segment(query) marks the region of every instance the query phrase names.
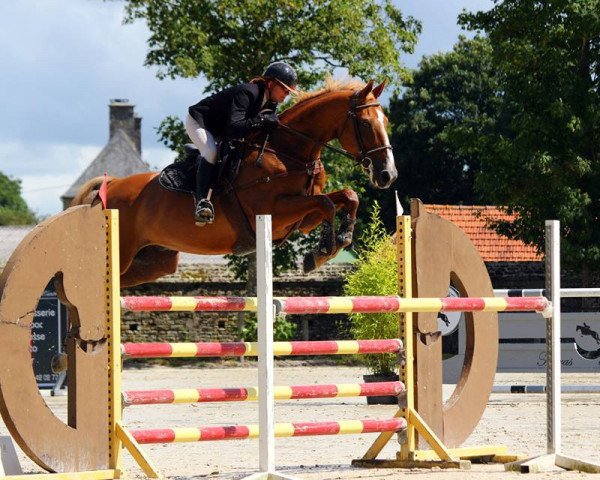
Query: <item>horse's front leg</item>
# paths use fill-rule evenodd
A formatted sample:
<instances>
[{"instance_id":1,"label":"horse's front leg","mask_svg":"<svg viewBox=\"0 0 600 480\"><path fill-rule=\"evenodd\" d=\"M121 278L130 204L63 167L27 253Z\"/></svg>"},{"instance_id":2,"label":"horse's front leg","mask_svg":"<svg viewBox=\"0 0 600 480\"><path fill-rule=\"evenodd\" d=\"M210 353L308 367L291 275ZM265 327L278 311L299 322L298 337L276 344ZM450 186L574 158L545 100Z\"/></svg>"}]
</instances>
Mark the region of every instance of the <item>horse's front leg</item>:
<instances>
[{"instance_id":1,"label":"horse's front leg","mask_svg":"<svg viewBox=\"0 0 600 480\"><path fill-rule=\"evenodd\" d=\"M358 195L353 190L346 189L325 194L334 204L337 211L343 209L345 212L336 235L336 247L338 250L349 246L352 242L357 210L359 205ZM323 220L314 215L310 215L304 218L298 229L304 233L309 233Z\"/></svg>"},{"instance_id":2,"label":"horse's front leg","mask_svg":"<svg viewBox=\"0 0 600 480\"><path fill-rule=\"evenodd\" d=\"M279 197L275 203L273 214L277 224L284 227L299 222L305 223L305 219L311 218L310 229L303 228L301 232L312 231L317 225L321 224L321 236L316 250L305 256L304 261L304 268L306 272L313 270L324 263L330 258L337 253L336 243L333 224L337 207L327 195L313 195L311 196L289 196Z\"/></svg>"}]
</instances>

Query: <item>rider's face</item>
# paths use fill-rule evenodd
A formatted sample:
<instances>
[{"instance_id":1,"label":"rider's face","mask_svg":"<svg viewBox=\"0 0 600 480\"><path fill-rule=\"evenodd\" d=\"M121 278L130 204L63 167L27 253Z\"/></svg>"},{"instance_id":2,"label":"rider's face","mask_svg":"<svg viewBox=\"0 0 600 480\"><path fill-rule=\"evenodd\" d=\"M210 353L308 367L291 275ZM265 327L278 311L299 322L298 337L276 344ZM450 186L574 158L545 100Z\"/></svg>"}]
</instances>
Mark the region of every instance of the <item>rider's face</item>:
<instances>
[{"instance_id":1,"label":"rider's face","mask_svg":"<svg viewBox=\"0 0 600 480\"><path fill-rule=\"evenodd\" d=\"M269 84L268 84L270 99L278 103L283 102L289 93L289 90L279 83L275 81L269 81Z\"/></svg>"}]
</instances>

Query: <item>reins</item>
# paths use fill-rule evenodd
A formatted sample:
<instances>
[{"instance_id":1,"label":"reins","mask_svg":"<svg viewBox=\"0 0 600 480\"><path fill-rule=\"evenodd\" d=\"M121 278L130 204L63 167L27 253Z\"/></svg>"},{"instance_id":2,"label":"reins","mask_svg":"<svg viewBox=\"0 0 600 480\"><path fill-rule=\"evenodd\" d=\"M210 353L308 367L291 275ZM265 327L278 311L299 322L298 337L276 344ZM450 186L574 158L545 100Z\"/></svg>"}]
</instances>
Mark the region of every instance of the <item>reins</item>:
<instances>
[{"instance_id":1,"label":"reins","mask_svg":"<svg viewBox=\"0 0 600 480\"><path fill-rule=\"evenodd\" d=\"M323 142L316 140L300 131L289 126L284 124L280 123L278 128L282 128L290 133L303 139L311 142L316 145L327 148L332 151L345 156L351 159L356 160L352 154L345 150L341 148L332 145L327 142Z\"/></svg>"},{"instance_id":2,"label":"reins","mask_svg":"<svg viewBox=\"0 0 600 480\"><path fill-rule=\"evenodd\" d=\"M374 102L363 104L358 104L358 95L360 91L356 91L351 97L350 102L350 107L347 119L352 119L355 132L355 136L360 149L359 157L357 158L349 152L343 149L332 145L327 142L323 142L314 139L300 131L284 124L280 124L278 128L282 128L292 134L311 142L316 146L324 147L330 150L354 160L366 169L371 165L372 161L369 155L382 150L392 149L392 146L389 144L367 150L361 133L357 111L368 108L381 106L379 102ZM345 130L348 121L345 121L337 138L340 138Z\"/></svg>"},{"instance_id":3,"label":"reins","mask_svg":"<svg viewBox=\"0 0 600 480\"><path fill-rule=\"evenodd\" d=\"M289 133L312 143L311 153L318 146L342 155L355 161L366 169L369 168L372 162L370 155L383 150L392 149L392 146L388 144L367 150L361 133L359 121L357 114L358 111L368 108L381 106L379 102L374 102L362 104L358 104L358 96L360 90L353 93L350 99L350 107L347 118L342 127L338 137L341 137L348 123L348 119L352 119L355 135L360 151L358 158L342 148L337 147L327 142L317 140L302 132L281 122L277 128L281 128ZM251 144L250 146L259 150L259 154L255 162L258 167L262 167L262 162L265 150L281 157L285 157L300 164L304 167L302 170L291 170L285 173L279 174L272 177L264 177L237 187L239 189L244 189L259 183L267 183L275 179L301 173L306 174L311 178L320 172L322 165L320 158L312 159L309 154L308 162L304 159L283 153L267 147L270 134L266 134L264 141L260 144Z\"/></svg>"}]
</instances>

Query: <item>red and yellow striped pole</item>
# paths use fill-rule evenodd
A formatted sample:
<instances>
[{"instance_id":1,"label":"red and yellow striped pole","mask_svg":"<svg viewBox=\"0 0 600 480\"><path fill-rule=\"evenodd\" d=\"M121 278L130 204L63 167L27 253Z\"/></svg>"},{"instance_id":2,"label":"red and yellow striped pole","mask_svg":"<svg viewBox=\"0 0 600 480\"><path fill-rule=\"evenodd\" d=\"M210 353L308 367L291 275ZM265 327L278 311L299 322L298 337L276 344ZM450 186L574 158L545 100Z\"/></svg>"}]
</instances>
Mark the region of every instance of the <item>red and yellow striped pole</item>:
<instances>
[{"instance_id":1,"label":"red and yellow striped pole","mask_svg":"<svg viewBox=\"0 0 600 480\"><path fill-rule=\"evenodd\" d=\"M246 401L257 401L259 397L259 390L257 386L252 387L228 388L169 389L128 391L123 392L123 402L124 406L137 405L187 403ZM276 400L331 398L388 395L399 395L405 390L401 382L376 382L365 384L335 384L288 386L274 386L274 396Z\"/></svg>"},{"instance_id":2,"label":"red and yellow striped pole","mask_svg":"<svg viewBox=\"0 0 600 480\"><path fill-rule=\"evenodd\" d=\"M413 298L403 296L367 296L345 297L281 297L273 299L280 313L291 314L338 314L342 313L425 312L447 312L492 311L496 312L527 311L543 312L549 308L549 301L544 297L473 297ZM124 310L137 311L256 311L256 298L252 297L141 297L121 297L121 305Z\"/></svg>"},{"instance_id":3,"label":"red and yellow striped pole","mask_svg":"<svg viewBox=\"0 0 600 480\"><path fill-rule=\"evenodd\" d=\"M124 310L133 311L225 311L240 311L257 312L257 301L256 297L221 297L217 296L213 297L193 296L127 296L121 298L121 306Z\"/></svg>"},{"instance_id":4,"label":"red and yellow striped pole","mask_svg":"<svg viewBox=\"0 0 600 480\"><path fill-rule=\"evenodd\" d=\"M371 296L349 297L291 297L274 299L280 304L279 312L289 314L323 314L400 312L404 313L423 312L506 311L536 311L541 312L548 308L548 300L544 297L474 297L414 298L407 297L406 292L399 296Z\"/></svg>"},{"instance_id":5,"label":"red and yellow striped pole","mask_svg":"<svg viewBox=\"0 0 600 480\"><path fill-rule=\"evenodd\" d=\"M138 443L143 444L208 441L258 438L259 432L258 425L236 425L234 426L223 426L188 428L134 430L130 432ZM281 423L275 424L275 437L284 437L313 436L326 435L355 434L371 433L387 431L396 432L406 427L405 419L399 418L382 420L369 419L365 420L348 420L307 423Z\"/></svg>"},{"instance_id":6,"label":"red and yellow striped pole","mask_svg":"<svg viewBox=\"0 0 600 480\"><path fill-rule=\"evenodd\" d=\"M208 342L199 342L197 343L126 343L121 345L121 353L127 358L197 357L255 356L258 356L258 344L254 342L232 342L228 343ZM402 342L397 339L386 339L382 340L326 341L273 342L275 356L327 355L378 353L398 353L402 348Z\"/></svg>"}]
</instances>

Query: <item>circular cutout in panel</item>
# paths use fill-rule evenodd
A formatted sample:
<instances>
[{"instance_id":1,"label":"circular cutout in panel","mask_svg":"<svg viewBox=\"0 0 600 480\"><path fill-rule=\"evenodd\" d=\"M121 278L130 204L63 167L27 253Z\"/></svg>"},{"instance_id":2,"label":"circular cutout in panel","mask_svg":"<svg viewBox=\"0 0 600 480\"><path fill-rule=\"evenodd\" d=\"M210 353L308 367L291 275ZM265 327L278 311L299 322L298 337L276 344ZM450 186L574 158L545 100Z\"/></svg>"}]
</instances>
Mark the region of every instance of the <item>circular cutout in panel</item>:
<instances>
[{"instance_id":1,"label":"circular cutout in panel","mask_svg":"<svg viewBox=\"0 0 600 480\"><path fill-rule=\"evenodd\" d=\"M108 469L108 357L104 343L106 336L105 320L107 233L106 221L101 207L80 206L71 208L39 224L24 239L12 255L0 277L0 354L4 364L0 371L0 411L10 433L21 449L35 462L48 471L65 472L99 470ZM69 308L69 333L67 342L69 383L67 423L63 422L51 412L40 394L33 371L30 347L32 322L36 306L48 282L53 277L60 300Z\"/></svg>"}]
</instances>

